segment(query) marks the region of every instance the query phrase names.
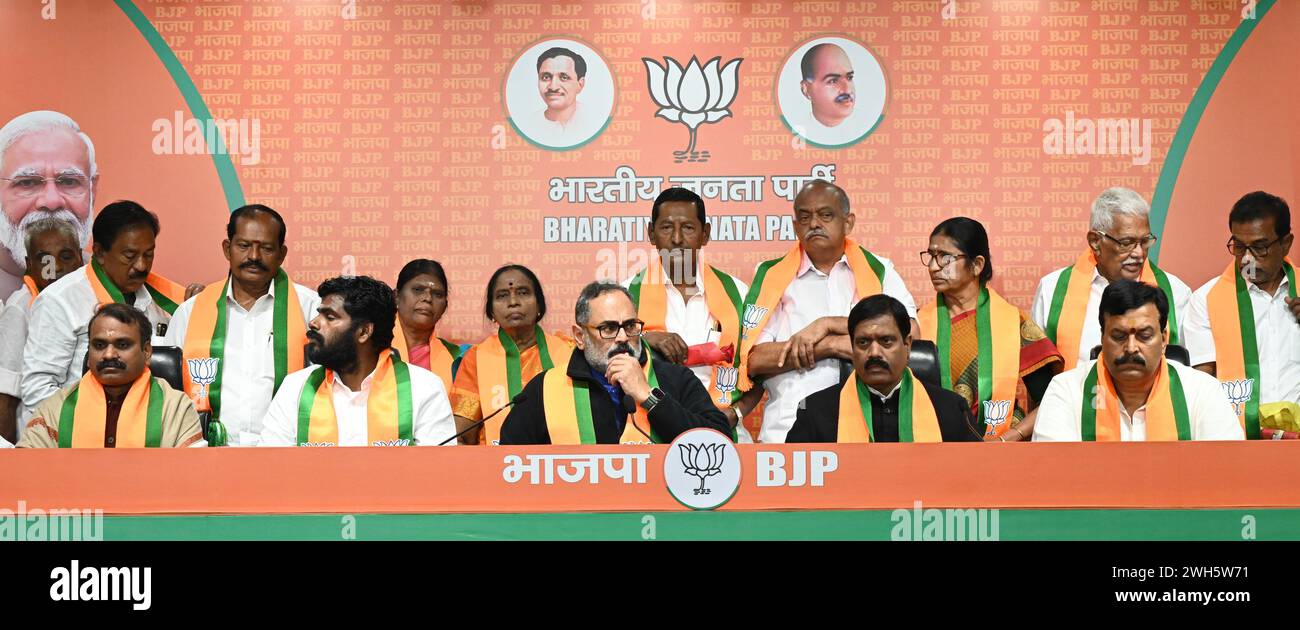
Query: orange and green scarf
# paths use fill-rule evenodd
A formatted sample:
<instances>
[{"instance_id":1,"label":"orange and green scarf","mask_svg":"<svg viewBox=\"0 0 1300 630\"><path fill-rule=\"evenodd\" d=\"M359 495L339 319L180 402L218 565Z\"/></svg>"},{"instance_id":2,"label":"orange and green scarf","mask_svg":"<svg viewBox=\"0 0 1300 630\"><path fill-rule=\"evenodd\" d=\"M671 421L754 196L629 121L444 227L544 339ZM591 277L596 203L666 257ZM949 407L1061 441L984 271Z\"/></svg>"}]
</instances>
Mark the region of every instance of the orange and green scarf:
<instances>
[{"instance_id":1,"label":"orange and green scarf","mask_svg":"<svg viewBox=\"0 0 1300 630\"><path fill-rule=\"evenodd\" d=\"M393 356L392 351L386 350L380 354L367 401L367 443L372 446L413 446L413 407L409 368L405 362ZM337 446L339 442L338 423L333 404L332 393L334 374L331 370L318 366L309 376L299 397L297 440L298 446Z\"/></svg>"},{"instance_id":2,"label":"orange and green scarf","mask_svg":"<svg viewBox=\"0 0 1300 630\"><path fill-rule=\"evenodd\" d=\"M460 347L431 333L429 346L430 350L430 362L429 369L441 379L447 391L451 391L454 376L453 367L456 361L460 356ZM409 362L410 352L399 317L395 323L392 346L398 351L401 357Z\"/></svg>"},{"instance_id":3,"label":"orange and green scarf","mask_svg":"<svg viewBox=\"0 0 1300 630\"><path fill-rule=\"evenodd\" d=\"M706 264L700 264L700 272L704 287L704 293L710 315L717 321L720 327L720 337L717 343L719 348L735 347L739 339L741 297L734 279L729 275ZM647 331L666 331L667 291L663 278L662 264L658 255L652 255L649 268L636 275L630 284L629 289L639 318L643 320ZM730 407L737 384L737 379L727 377L735 368L734 358L732 362L719 362L715 364L709 390L712 401L720 410Z\"/></svg>"},{"instance_id":4,"label":"orange and green scarf","mask_svg":"<svg viewBox=\"0 0 1300 630\"><path fill-rule=\"evenodd\" d=\"M903 373L899 393L898 434L900 443L923 442L942 442L942 435L939 426L936 412L925 388L916 382L909 367ZM875 442L872 411L869 388L854 374L842 385L839 401L839 416L837 434L837 443L862 443Z\"/></svg>"},{"instance_id":5,"label":"orange and green scarf","mask_svg":"<svg viewBox=\"0 0 1300 630\"><path fill-rule=\"evenodd\" d=\"M199 412L212 411L214 419L220 420L221 391L227 328L227 310L225 301L229 288L229 276L225 281L211 284L197 295L183 344L183 353L185 357L185 389ZM282 268L273 281L273 323L274 365L275 375L273 392L277 390L288 373L303 369L306 338L305 318L292 283ZM210 363L196 383L193 361Z\"/></svg>"},{"instance_id":6,"label":"orange and green scarf","mask_svg":"<svg viewBox=\"0 0 1300 630\"><path fill-rule=\"evenodd\" d=\"M735 364L739 369L739 385L732 398L738 398L741 392L750 390L754 384L747 371L748 355L755 345L760 334L787 289L797 275L803 256L802 247L797 244L781 258L767 261L759 265L742 310L742 334L739 348L736 354ZM845 238L845 253L855 280L855 297L859 300L882 292L885 270L884 265L872 254L852 239Z\"/></svg>"},{"instance_id":7,"label":"orange and green scarf","mask_svg":"<svg viewBox=\"0 0 1300 630\"><path fill-rule=\"evenodd\" d=\"M1259 415L1261 376L1254 313L1246 282L1234 262L1229 265L1207 296L1207 305L1216 354L1216 375L1233 405L1248 439L1258 439L1262 436ZM1295 269L1288 258L1283 264L1289 285L1289 297L1295 299L1297 295Z\"/></svg>"},{"instance_id":8,"label":"orange and green scarf","mask_svg":"<svg viewBox=\"0 0 1300 630\"><path fill-rule=\"evenodd\" d=\"M584 380L575 381L567 375L566 367L548 369L544 374L543 389L544 412L551 444L559 445L598 444L591 411L589 382ZM619 441L620 444L646 444L646 437L641 431L649 432L651 443L663 443L662 439L655 433L649 422L648 412L638 404L635 413L629 416ZM647 381L652 389L658 387L658 380L652 365L653 360L648 347L643 345L646 361L644 368Z\"/></svg>"},{"instance_id":9,"label":"orange and green scarf","mask_svg":"<svg viewBox=\"0 0 1300 630\"><path fill-rule=\"evenodd\" d=\"M186 288L159 275L151 272L147 277L144 285L155 303L169 315L173 314L177 308L185 299ZM91 264L85 266L85 273L100 305L111 303L127 303L122 292L97 262L92 259Z\"/></svg>"},{"instance_id":10,"label":"orange and green scarf","mask_svg":"<svg viewBox=\"0 0 1300 630\"><path fill-rule=\"evenodd\" d=\"M1020 312L992 289L985 286L981 290L976 309L977 333L978 399L976 403L981 430L986 438L1000 436L1008 430L1010 423L1006 422L1016 401L1020 362ZM943 295L939 293L935 302L920 310L918 317L923 338L934 340L938 350L941 386L951 390L954 386L951 370L952 338L952 321Z\"/></svg>"},{"instance_id":11,"label":"orange and green scarf","mask_svg":"<svg viewBox=\"0 0 1300 630\"><path fill-rule=\"evenodd\" d=\"M28 275L24 275L22 279L24 284L30 293L29 305L34 301L39 293L39 290L33 278Z\"/></svg>"},{"instance_id":12,"label":"orange and green scarf","mask_svg":"<svg viewBox=\"0 0 1300 630\"><path fill-rule=\"evenodd\" d=\"M487 416L509 403L523 388L522 366L518 347L504 330L499 328L496 335L486 339L477 346L477 381L483 417ZM570 351L570 344L558 337L544 333L540 326L535 326L536 345L543 370L547 370L559 365L564 365ZM483 425L483 438L480 444L494 444L499 442L501 425L505 418L499 416Z\"/></svg>"},{"instance_id":13,"label":"orange and green scarf","mask_svg":"<svg viewBox=\"0 0 1300 630\"><path fill-rule=\"evenodd\" d=\"M87 372L62 404L58 426L58 448L102 448L106 437L107 401L103 387L91 372ZM158 380L153 378L148 368L130 386L121 408L116 429L116 448L159 447L161 443L164 394Z\"/></svg>"},{"instance_id":14,"label":"orange and green scarf","mask_svg":"<svg viewBox=\"0 0 1300 630\"><path fill-rule=\"evenodd\" d=\"M1162 360L1161 367L1146 404L1147 441L1168 441L1191 440L1190 418L1181 379L1176 370L1170 367L1167 361ZM1096 360L1090 370L1084 384L1084 394L1081 406L1081 435L1083 441L1121 441L1120 401L1103 360Z\"/></svg>"},{"instance_id":15,"label":"orange and green scarf","mask_svg":"<svg viewBox=\"0 0 1300 630\"><path fill-rule=\"evenodd\" d=\"M1054 288L1045 332L1061 353L1066 369L1072 368L1079 361L1079 345L1082 335L1096 262L1095 254L1089 250L1079 256L1075 263L1062 271ZM1144 264L1141 276L1142 282L1159 287L1166 297L1169 307L1168 323L1169 343L1180 344L1176 301L1167 274L1154 265L1149 257Z\"/></svg>"}]
</instances>

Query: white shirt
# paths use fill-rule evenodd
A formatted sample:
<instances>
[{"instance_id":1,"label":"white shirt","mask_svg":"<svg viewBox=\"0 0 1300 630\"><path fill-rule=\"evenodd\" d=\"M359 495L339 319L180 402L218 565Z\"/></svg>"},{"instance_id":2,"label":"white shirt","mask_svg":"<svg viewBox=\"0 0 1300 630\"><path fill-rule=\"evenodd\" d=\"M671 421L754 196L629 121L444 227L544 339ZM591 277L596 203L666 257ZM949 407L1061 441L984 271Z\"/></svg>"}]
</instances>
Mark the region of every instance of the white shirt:
<instances>
[{"instance_id":1,"label":"white shirt","mask_svg":"<svg viewBox=\"0 0 1300 630\"><path fill-rule=\"evenodd\" d=\"M1244 432L1236 414L1215 378L1193 368L1171 361L1169 365L1180 377L1187 403L1192 440L1245 440ZM1054 377L1047 389L1039 408L1032 441L1081 441L1082 406L1085 380L1095 361L1089 361L1084 365L1061 373ZM1120 408L1120 435L1122 441L1145 441L1147 433L1145 404L1130 415L1121 403Z\"/></svg>"},{"instance_id":2,"label":"white shirt","mask_svg":"<svg viewBox=\"0 0 1300 630\"><path fill-rule=\"evenodd\" d=\"M10 294L8 298L2 303L5 305L13 304L19 306L25 312L29 311L32 298L29 289L24 285Z\"/></svg>"},{"instance_id":3,"label":"white shirt","mask_svg":"<svg viewBox=\"0 0 1300 630\"><path fill-rule=\"evenodd\" d=\"M1098 317L1101 295L1110 282L1094 268L1090 292L1081 330L1076 368L1090 361L1091 349L1101 344L1101 329ZM1031 319L1046 331L1053 297L1058 280L1066 268L1060 268L1046 275L1040 282L1036 291L1031 311ZM1175 300L1174 306L1181 341L1185 342L1186 321L1192 298L1192 291L1187 285L1173 274L1165 271Z\"/></svg>"},{"instance_id":4,"label":"white shirt","mask_svg":"<svg viewBox=\"0 0 1300 630\"><path fill-rule=\"evenodd\" d=\"M1290 311L1285 301L1289 296L1289 279L1283 275L1281 284L1271 296L1252 283L1246 283L1255 321L1257 347L1259 351L1260 373L1260 399L1262 403L1289 401L1300 403L1300 325ZM1216 361L1216 349L1210 323L1208 307L1208 295L1220 278L1216 277L1195 291L1185 327L1187 343L1192 366Z\"/></svg>"},{"instance_id":5,"label":"white shirt","mask_svg":"<svg viewBox=\"0 0 1300 630\"><path fill-rule=\"evenodd\" d=\"M455 435L455 426L446 390L440 378L419 366L408 364L410 375L413 412L412 433L418 446L435 446ZM258 446L297 446L298 410L300 396L310 374L321 367L315 366L292 373L286 377L267 410ZM360 390L353 392L335 375L333 380L332 399L338 424L339 445L344 446L370 446L368 435L368 399L374 375L373 371L362 383ZM457 444L454 439L448 446Z\"/></svg>"},{"instance_id":6,"label":"white shirt","mask_svg":"<svg viewBox=\"0 0 1300 630\"><path fill-rule=\"evenodd\" d=\"M709 311L703 278L700 269L697 265L695 276L695 285L697 292L688 301L684 298L680 290L671 283L664 283L667 295L665 313L665 329L669 332L676 334L689 346L719 342L721 332L715 329L717 321ZM688 367L707 391L711 385L714 368L710 365ZM747 285L732 275L739 296L743 300L749 290ZM752 443L748 432L742 428L737 432L740 443ZM623 287L630 287L634 276L623 283Z\"/></svg>"},{"instance_id":7,"label":"white shirt","mask_svg":"<svg viewBox=\"0 0 1300 630\"><path fill-rule=\"evenodd\" d=\"M25 309L12 305L0 305L0 394L5 394L21 399L21 381L23 352L26 339L27 317Z\"/></svg>"},{"instance_id":8,"label":"white shirt","mask_svg":"<svg viewBox=\"0 0 1300 630\"><path fill-rule=\"evenodd\" d=\"M245 310L233 297L233 285L228 287L225 300L227 329L222 370L220 419L229 434L229 446L255 446L262 429L262 420L271 402L274 388L274 282L267 294L258 298L249 310ZM183 348L190 318L198 295L179 305L170 322L163 344ZM293 288L306 324L315 316L320 300L315 291L294 283Z\"/></svg>"},{"instance_id":9,"label":"white shirt","mask_svg":"<svg viewBox=\"0 0 1300 630\"><path fill-rule=\"evenodd\" d=\"M798 272L760 333L756 343L783 342L818 319L825 316L846 317L860 298L856 294L856 282L845 255L832 268L830 274L824 274L813 265L807 254L803 253ZM795 421L799 403L809 395L840 382L841 361L832 357L816 361L812 368L804 371L791 371L766 377L763 384L769 394L759 438L760 443L784 443L786 435ZM916 303L890 260L878 257L885 270L881 291L900 301L905 307L910 318L916 318Z\"/></svg>"},{"instance_id":10,"label":"white shirt","mask_svg":"<svg viewBox=\"0 0 1300 630\"><path fill-rule=\"evenodd\" d=\"M88 348L88 323L99 304L84 268L66 275L45 288L31 305L28 321L28 338L24 348L22 382L23 416L19 422L25 422L37 405L58 390L79 380L83 374L82 367ZM146 287L142 285L135 293L134 306L145 314L153 326L154 332L152 343L161 344L161 337L157 336L157 326L168 322L171 316L154 302Z\"/></svg>"},{"instance_id":11,"label":"white shirt","mask_svg":"<svg viewBox=\"0 0 1300 630\"><path fill-rule=\"evenodd\" d=\"M580 101L575 104L575 110L573 115L565 125L545 117L546 108L526 114L522 118L519 126L528 138L543 145L559 147L566 147L578 144L586 140L596 133L604 122L603 119L595 119L587 107Z\"/></svg>"}]
</instances>

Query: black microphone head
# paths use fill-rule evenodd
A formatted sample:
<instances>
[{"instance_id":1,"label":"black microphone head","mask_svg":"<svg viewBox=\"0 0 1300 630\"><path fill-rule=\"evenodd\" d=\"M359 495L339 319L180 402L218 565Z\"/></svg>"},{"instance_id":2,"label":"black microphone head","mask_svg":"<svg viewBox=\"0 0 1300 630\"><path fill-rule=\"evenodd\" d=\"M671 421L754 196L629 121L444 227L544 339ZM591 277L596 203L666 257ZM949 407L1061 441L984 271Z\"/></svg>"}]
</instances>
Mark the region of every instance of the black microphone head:
<instances>
[{"instance_id":1,"label":"black microphone head","mask_svg":"<svg viewBox=\"0 0 1300 630\"><path fill-rule=\"evenodd\" d=\"M624 412L630 415L636 413L636 401L629 395L624 393L622 400L622 404Z\"/></svg>"}]
</instances>

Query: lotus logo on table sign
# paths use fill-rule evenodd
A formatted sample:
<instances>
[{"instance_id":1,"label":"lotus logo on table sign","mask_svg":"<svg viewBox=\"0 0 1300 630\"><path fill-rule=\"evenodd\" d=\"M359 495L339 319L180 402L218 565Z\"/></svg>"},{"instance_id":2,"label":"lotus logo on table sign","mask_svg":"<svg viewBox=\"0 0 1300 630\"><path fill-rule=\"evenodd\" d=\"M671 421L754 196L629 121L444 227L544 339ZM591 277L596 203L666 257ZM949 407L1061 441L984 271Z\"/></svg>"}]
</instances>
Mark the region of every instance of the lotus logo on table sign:
<instances>
[{"instance_id":1,"label":"lotus logo on table sign","mask_svg":"<svg viewBox=\"0 0 1300 630\"><path fill-rule=\"evenodd\" d=\"M738 450L729 438L715 429L697 428L681 433L670 445L664 460L664 477L670 494L683 505L698 510L710 510L721 506L731 499L739 488L741 480L741 464Z\"/></svg>"},{"instance_id":2,"label":"lotus logo on table sign","mask_svg":"<svg viewBox=\"0 0 1300 630\"><path fill-rule=\"evenodd\" d=\"M702 66L693 55L685 66L675 59L665 56L663 65L651 58L643 58L648 74L648 88L652 99L660 108L654 116L688 126L690 140L685 150L672 152L676 162L707 162L710 156L709 151L696 151L698 127L703 124L712 124L732 115L729 109L738 92L738 69L743 59L734 59L720 67L720 57L715 57Z\"/></svg>"},{"instance_id":3,"label":"lotus logo on table sign","mask_svg":"<svg viewBox=\"0 0 1300 630\"><path fill-rule=\"evenodd\" d=\"M1222 381L1221 386L1226 396L1234 408L1234 411L1240 416L1243 412L1243 407L1245 403L1249 401L1253 393L1254 379L1248 378L1243 380Z\"/></svg>"},{"instance_id":4,"label":"lotus logo on table sign","mask_svg":"<svg viewBox=\"0 0 1300 630\"><path fill-rule=\"evenodd\" d=\"M208 396L208 388L215 380L220 358L193 358L186 361L191 380L198 386L196 396L200 401Z\"/></svg>"}]
</instances>

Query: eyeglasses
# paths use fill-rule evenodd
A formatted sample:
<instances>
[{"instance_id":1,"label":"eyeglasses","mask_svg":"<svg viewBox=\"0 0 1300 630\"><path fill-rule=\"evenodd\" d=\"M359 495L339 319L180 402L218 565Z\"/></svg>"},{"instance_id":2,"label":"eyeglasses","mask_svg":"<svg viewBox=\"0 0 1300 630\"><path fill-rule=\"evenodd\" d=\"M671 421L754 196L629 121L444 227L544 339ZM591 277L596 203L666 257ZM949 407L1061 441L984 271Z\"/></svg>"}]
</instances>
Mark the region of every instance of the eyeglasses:
<instances>
[{"instance_id":1,"label":"eyeglasses","mask_svg":"<svg viewBox=\"0 0 1300 630\"><path fill-rule=\"evenodd\" d=\"M947 267L960 258L965 258L965 255L942 252L935 254L928 251L918 252L923 266L929 267L932 262L938 261L938 269L942 270Z\"/></svg>"},{"instance_id":2,"label":"eyeglasses","mask_svg":"<svg viewBox=\"0 0 1300 630\"><path fill-rule=\"evenodd\" d=\"M599 333L602 339L616 339L619 331L622 330L630 338L640 337L645 323L641 320L637 319L631 319L620 323L611 321L604 322L596 326L583 325L584 327L595 330Z\"/></svg>"},{"instance_id":3,"label":"eyeglasses","mask_svg":"<svg viewBox=\"0 0 1300 630\"><path fill-rule=\"evenodd\" d=\"M1101 235L1113 242L1121 253L1126 253L1130 252L1140 245L1145 250L1155 243L1157 239L1155 235L1149 234L1139 239L1128 238L1121 240L1114 237L1102 231L1098 230L1094 232Z\"/></svg>"},{"instance_id":4,"label":"eyeglasses","mask_svg":"<svg viewBox=\"0 0 1300 630\"><path fill-rule=\"evenodd\" d=\"M1228 251L1234 256L1244 256L1248 249L1256 258L1261 258L1267 256L1271 247L1284 239L1288 235L1284 235L1267 243L1258 245L1248 245L1238 242L1235 237L1231 237L1226 244Z\"/></svg>"},{"instance_id":5,"label":"eyeglasses","mask_svg":"<svg viewBox=\"0 0 1300 630\"><path fill-rule=\"evenodd\" d=\"M52 178L48 178L37 176L23 176L12 178L0 178L10 183L10 188L19 198L29 198L37 195L44 191L49 181L53 181L60 194L71 197L80 197L86 194L89 189L89 179L78 175L63 174Z\"/></svg>"}]
</instances>

